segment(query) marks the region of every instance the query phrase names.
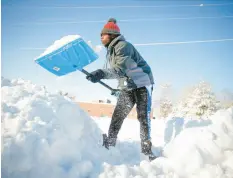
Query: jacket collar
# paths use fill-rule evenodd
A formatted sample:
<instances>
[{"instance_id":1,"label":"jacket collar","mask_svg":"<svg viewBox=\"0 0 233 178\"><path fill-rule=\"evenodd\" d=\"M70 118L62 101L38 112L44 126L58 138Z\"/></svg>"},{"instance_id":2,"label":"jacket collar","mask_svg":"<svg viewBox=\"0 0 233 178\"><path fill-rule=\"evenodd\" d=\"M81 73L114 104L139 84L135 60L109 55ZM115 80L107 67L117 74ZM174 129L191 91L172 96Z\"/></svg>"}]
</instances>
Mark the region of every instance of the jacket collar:
<instances>
[{"instance_id":1,"label":"jacket collar","mask_svg":"<svg viewBox=\"0 0 233 178\"><path fill-rule=\"evenodd\" d=\"M109 44L108 49L109 50L110 50L120 41L125 41L125 39L123 35L121 35L119 36L112 40L113 41Z\"/></svg>"}]
</instances>

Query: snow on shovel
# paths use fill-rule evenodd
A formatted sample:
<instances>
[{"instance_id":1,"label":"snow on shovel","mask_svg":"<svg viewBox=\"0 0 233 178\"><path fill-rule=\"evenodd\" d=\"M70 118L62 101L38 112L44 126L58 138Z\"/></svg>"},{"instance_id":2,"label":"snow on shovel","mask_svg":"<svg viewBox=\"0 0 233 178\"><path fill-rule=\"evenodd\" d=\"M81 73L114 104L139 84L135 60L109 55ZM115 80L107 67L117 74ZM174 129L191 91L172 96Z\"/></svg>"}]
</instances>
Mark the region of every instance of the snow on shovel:
<instances>
[{"instance_id":1,"label":"snow on shovel","mask_svg":"<svg viewBox=\"0 0 233 178\"><path fill-rule=\"evenodd\" d=\"M54 74L57 76L63 76L76 71L78 70L87 75L91 74L82 68L93 62L98 58L98 56L90 46L78 35L71 35L69 36L63 37L63 38L58 41L57 41L42 54L37 58L36 57L35 62L45 69ZM116 96L119 94L119 90L111 88L110 86L101 81L97 82L99 83L110 90L111 90L111 94Z\"/></svg>"}]
</instances>

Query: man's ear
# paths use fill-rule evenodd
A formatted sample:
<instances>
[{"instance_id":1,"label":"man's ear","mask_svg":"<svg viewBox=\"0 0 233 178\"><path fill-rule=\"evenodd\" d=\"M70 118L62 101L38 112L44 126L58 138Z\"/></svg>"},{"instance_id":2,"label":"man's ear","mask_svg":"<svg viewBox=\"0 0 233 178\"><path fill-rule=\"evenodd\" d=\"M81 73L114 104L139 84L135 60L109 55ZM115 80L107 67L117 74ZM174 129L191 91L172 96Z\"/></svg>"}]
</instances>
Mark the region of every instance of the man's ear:
<instances>
[{"instance_id":1,"label":"man's ear","mask_svg":"<svg viewBox=\"0 0 233 178\"><path fill-rule=\"evenodd\" d=\"M109 35L111 40L113 40L116 36L112 34Z\"/></svg>"}]
</instances>

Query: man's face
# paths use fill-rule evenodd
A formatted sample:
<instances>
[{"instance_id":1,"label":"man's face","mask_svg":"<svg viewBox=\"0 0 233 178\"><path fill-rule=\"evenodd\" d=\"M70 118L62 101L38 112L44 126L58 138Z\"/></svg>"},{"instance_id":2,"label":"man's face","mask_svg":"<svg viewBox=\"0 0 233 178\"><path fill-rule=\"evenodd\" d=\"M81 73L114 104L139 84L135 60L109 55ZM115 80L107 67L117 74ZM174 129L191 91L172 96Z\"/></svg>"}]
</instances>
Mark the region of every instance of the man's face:
<instances>
[{"instance_id":1,"label":"man's face","mask_svg":"<svg viewBox=\"0 0 233 178\"><path fill-rule=\"evenodd\" d=\"M110 35L108 34L101 34L101 40L102 44L106 47L110 44L111 40L112 40Z\"/></svg>"}]
</instances>

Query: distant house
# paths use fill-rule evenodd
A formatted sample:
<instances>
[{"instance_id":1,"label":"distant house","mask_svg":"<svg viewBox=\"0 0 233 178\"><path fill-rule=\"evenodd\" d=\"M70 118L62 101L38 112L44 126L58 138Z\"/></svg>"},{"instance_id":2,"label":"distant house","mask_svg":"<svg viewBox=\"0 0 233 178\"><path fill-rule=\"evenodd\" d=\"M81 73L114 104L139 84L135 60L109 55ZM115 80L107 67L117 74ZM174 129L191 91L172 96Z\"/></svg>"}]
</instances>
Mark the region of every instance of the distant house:
<instances>
[{"instance_id":1,"label":"distant house","mask_svg":"<svg viewBox=\"0 0 233 178\"><path fill-rule=\"evenodd\" d=\"M79 106L91 116L96 117L106 117L111 118L115 107L114 103L113 105L108 99L107 102L107 103L102 100L97 101L99 102L78 102ZM127 117L128 118L133 119L137 119L137 116L136 107L134 107ZM153 115L153 111L151 114L151 119Z\"/></svg>"}]
</instances>

